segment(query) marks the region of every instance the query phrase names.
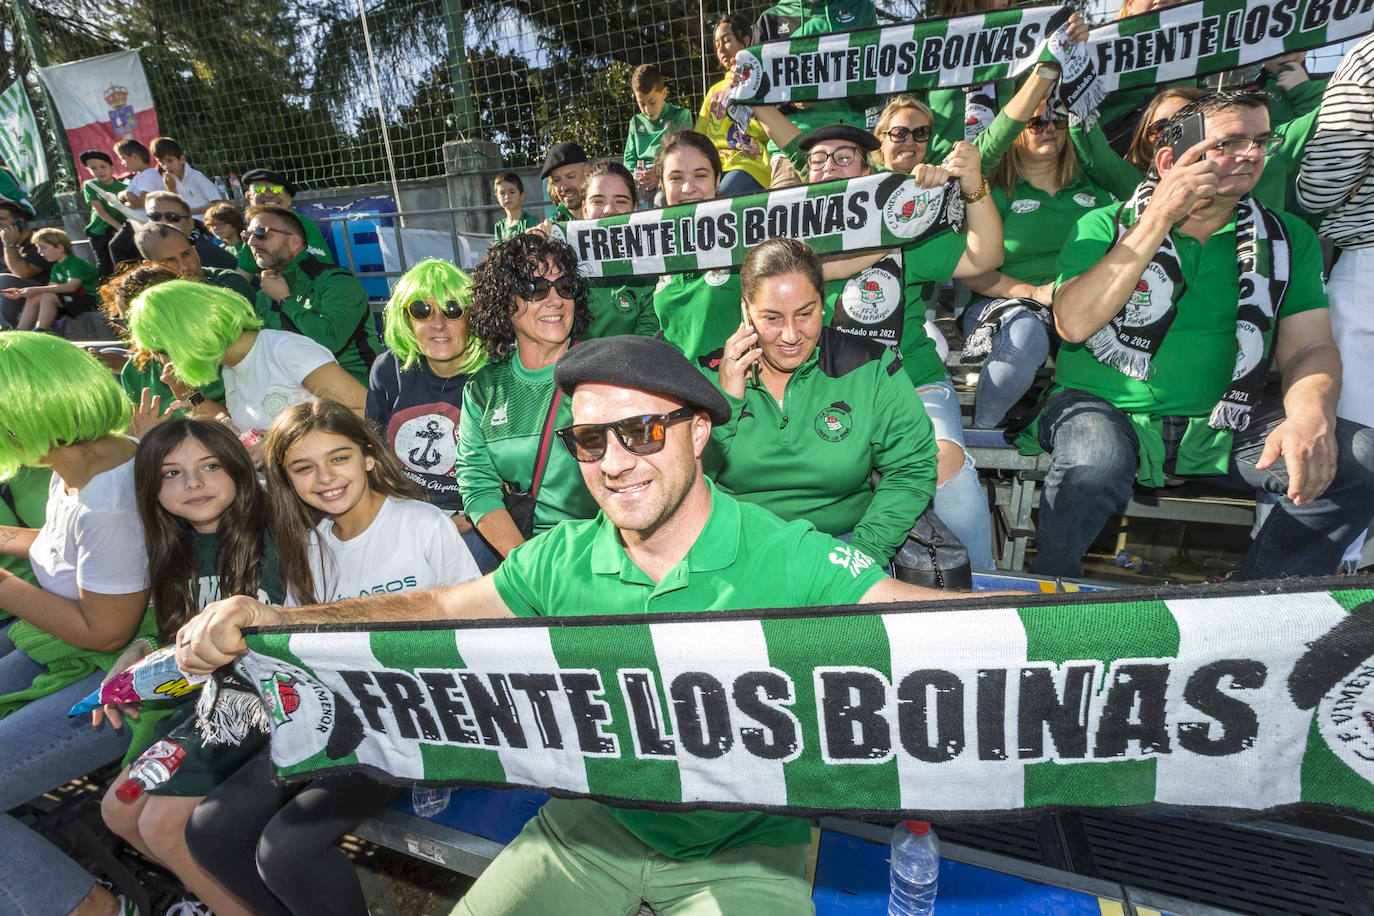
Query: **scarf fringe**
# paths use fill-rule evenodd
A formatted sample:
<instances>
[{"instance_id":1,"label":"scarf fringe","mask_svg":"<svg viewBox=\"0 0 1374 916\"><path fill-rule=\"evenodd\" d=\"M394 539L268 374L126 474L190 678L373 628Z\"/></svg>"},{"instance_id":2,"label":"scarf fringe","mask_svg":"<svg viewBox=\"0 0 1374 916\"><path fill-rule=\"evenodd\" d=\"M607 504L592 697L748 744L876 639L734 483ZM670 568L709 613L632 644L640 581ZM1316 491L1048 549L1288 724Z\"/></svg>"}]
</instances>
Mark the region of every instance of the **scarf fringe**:
<instances>
[{"instance_id":1,"label":"scarf fringe","mask_svg":"<svg viewBox=\"0 0 1374 916\"><path fill-rule=\"evenodd\" d=\"M1084 344L1098 361L1133 379L1144 381L1150 377L1151 361L1152 354L1126 346L1118 339L1110 323L1089 337Z\"/></svg>"},{"instance_id":2,"label":"scarf fringe","mask_svg":"<svg viewBox=\"0 0 1374 916\"><path fill-rule=\"evenodd\" d=\"M966 339L961 352L960 362L964 364L976 364L982 362L991 351L994 335L1019 313L1026 312L1048 325L1050 321L1050 311L1036 300L1026 298L994 299L988 304L978 324Z\"/></svg>"},{"instance_id":3,"label":"scarf fringe","mask_svg":"<svg viewBox=\"0 0 1374 916\"><path fill-rule=\"evenodd\" d=\"M216 678L207 682L197 703L197 731L206 744L238 746L254 729L265 734L270 733L270 720L260 698L252 692L229 685L222 685Z\"/></svg>"},{"instance_id":4,"label":"scarf fringe","mask_svg":"<svg viewBox=\"0 0 1374 916\"><path fill-rule=\"evenodd\" d=\"M1211 428L1221 430L1242 431L1248 428L1252 408L1248 405L1233 404L1223 400L1214 407L1209 418L1208 424Z\"/></svg>"}]
</instances>

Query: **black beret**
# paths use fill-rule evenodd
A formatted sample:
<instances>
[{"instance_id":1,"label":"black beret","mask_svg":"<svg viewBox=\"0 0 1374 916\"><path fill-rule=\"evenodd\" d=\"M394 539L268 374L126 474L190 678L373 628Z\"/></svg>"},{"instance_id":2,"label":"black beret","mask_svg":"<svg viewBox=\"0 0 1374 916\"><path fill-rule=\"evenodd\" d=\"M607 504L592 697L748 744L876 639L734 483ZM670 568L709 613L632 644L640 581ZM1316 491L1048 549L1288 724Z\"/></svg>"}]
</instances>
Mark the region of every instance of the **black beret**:
<instances>
[{"instance_id":1,"label":"black beret","mask_svg":"<svg viewBox=\"0 0 1374 916\"><path fill-rule=\"evenodd\" d=\"M731 409L723 394L676 348L659 339L636 335L621 335L591 340L572 347L559 358L555 366L554 379L557 386L570 396L581 383L595 382L639 389L678 400L688 406L706 411L715 425L722 425L730 419Z\"/></svg>"},{"instance_id":2,"label":"black beret","mask_svg":"<svg viewBox=\"0 0 1374 916\"><path fill-rule=\"evenodd\" d=\"M551 172L565 165L589 162L588 158L584 150L579 144L569 141L555 143L549 150L540 173L540 179L547 178Z\"/></svg>"},{"instance_id":3,"label":"black beret","mask_svg":"<svg viewBox=\"0 0 1374 916\"><path fill-rule=\"evenodd\" d=\"M285 189L286 193L294 197L298 190L296 186L281 174L266 168L255 168L244 173L241 177L241 182L245 188L255 182L271 184L281 184Z\"/></svg>"},{"instance_id":4,"label":"black beret","mask_svg":"<svg viewBox=\"0 0 1374 916\"><path fill-rule=\"evenodd\" d=\"M818 142L829 140L843 140L855 143L862 151L872 152L880 148L881 142L872 134L860 128L842 124L830 124L812 130L802 135L798 141L798 147L803 151L807 151Z\"/></svg>"}]
</instances>

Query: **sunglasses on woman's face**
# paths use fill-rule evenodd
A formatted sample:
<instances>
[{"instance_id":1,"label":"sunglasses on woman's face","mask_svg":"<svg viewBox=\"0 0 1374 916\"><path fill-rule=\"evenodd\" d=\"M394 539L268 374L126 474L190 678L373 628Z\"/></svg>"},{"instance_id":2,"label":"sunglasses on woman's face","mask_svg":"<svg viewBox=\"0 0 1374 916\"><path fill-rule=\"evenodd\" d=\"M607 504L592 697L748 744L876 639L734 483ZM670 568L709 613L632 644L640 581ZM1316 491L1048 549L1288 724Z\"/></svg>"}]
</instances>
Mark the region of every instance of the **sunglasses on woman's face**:
<instances>
[{"instance_id":1,"label":"sunglasses on woman's face","mask_svg":"<svg viewBox=\"0 0 1374 916\"><path fill-rule=\"evenodd\" d=\"M406 311L411 318L418 321L428 320L435 311L435 306L424 300L414 300L406 305ZM463 316L464 310L462 306L457 300L449 299L437 308L445 318L451 320L458 320Z\"/></svg>"},{"instance_id":2,"label":"sunglasses on woman's face","mask_svg":"<svg viewBox=\"0 0 1374 916\"><path fill-rule=\"evenodd\" d=\"M638 456L655 454L663 449L668 426L675 422L692 417L696 409L684 406L670 413L630 417L612 423L592 424L576 424L561 428L555 431L576 461L586 463L602 460L608 445L608 431L612 433L628 453Z\"/></svg>"},{"instance_id":3,"label":"sunglasses on woman's face","mask_svg":"<svg viewBox=\"0 0 1374 916\"><path fill-rule=\"evenodd\" d=\"M1170 118L1160 118L1150 123L1146 129L1146 137L1151 141L1156 141L1162 133Z\"/></svg>"},{"instance_id":4,"label":"sunglasses on woman's face","mask_svg":"<svg viewBox=\"0 0 1374 916\"><path fill-rule=\"evenodd\" d=\"M1042 117L1037 116L1029 119L1026 123L1026 129L1034 133L1040 133L1052 130L1068 130L1069 120L1066 116Z\"/></svg>"},{"instance_id":5,"label":"sunglasses on woman's face","mask_svg":"<svg viewBox=\"0 0 1374 916\"><path fill-rule=\"evenodd\" d=\"M885 136L893 142L904 142L909 138L914 142L928 142L931 136L932 128L928 124L911 128L904 126L893 126L885 131Z\"/></svg>"},{"instance_id":6,"label":"sunglasses on woman's face","mask_svg":"<svg viewBox=\"0 0 1374 916\"><path fill-rule=\"evenodd\" d=\"M573 279L567 276L563 276L551 281L544 277L538 276L522 281L520 294L522 299L533 302L541 301L547 297L550 289L555 289L563 299L572 299L575 291L575 284Z\"/></svg>"}]
</instances>

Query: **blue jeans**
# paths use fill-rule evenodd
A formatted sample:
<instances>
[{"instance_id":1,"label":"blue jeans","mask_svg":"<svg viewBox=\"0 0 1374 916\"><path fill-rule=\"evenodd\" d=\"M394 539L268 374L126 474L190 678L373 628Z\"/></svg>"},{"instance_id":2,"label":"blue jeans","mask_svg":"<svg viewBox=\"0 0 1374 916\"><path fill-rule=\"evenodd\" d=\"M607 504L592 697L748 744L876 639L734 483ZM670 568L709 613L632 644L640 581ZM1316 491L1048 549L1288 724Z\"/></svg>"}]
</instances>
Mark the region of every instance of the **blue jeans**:
<instances>
[{"instance_id":1,"label":"blue jeans","mask_svg":"<svg viewBox=\"0 0 1374 916\"><path fill-rule=\"evenodd\" d=\"M975 392L975 408L972 426L979 429L994 428L1002 423L1007 413L1032 386L1036 373L1045 362L1051 351L1052 331L1046 324L1027 312L1020 311L1004 323L993 336L992 347L979 374ZM979 299L970 305L961 318L961 328L966 336L974 330L992 299Z\"/></svg>"},{"instance_id":2,"label":"blue jeans","mask_svg":"<svg viewBox=\"0 0 1374 916\"><path fill-rule=\"evenodd\" d=\"M967 549L973 569L993 569L990 510L988 500L979 482L973 460L965 448L960 410L952 383L947 380L931 385L924 385L917 389L918 396L932 422L936 440L948 442L965 451L964 466L952 477L937 487L934 503L935 512Z\"/></svg>"},{"instance_id":3,"label":"blue jeans","mask_svg":"<svg viewBox=\"0 0 1374 916\"><path fill-rule=\"evenodd\" d=\"M0 812L7 811L61 784L119 758L126 752L130 736L127 729L116 731L107 724L93 729L87 716L69 719L66 714L74 703L98 687L104 673L97 672L78 682L30 703L0 721ZM37 833L5 813L0 813L0 912L20 916L47 916L71 912L94 887L94 878ZM43 668L19 650L0 655L0 694L25 688ZM7 634L0 634L0 642L11 644Z\"/></svg>"},{"instance_id":4,"label":"blue jeans","mask_svg":"<svg viewBox=\"0 0 1374 916\"><path fill-rule=\"evenodd\" d=\"M763 186L747 172L741 169L734 169L724 173L717 191L717 196L722 197L749 193L763 190Z\"/></svg>"},{"instance_id":5,"label":"blue jeans","mask_svg":"<svg viewBox=\"0 0 1374 916\"><path fill-rule=\"evenodd\" d=\"M1138 439L1127 416L1102 398L1068 388L1049 396L1039 423L1039 442L1052 453L1052 464L1045 480L1037 530L1037 553L1030 569L1040 575L1075 577L1083 574L1081 558L1110 516L1120 511L1131 495L1138 468ZM1299 507L1282 495L1259 529L1235 578L1254 579L1334 574L1344 550L1374 514L1374 430L1338 418L1335 434L1339 457L1335 478L1321 497ZM1235 434L1228 474L1196 479L1227 488L1285 494L1289 484L1284 460L1265 470L1256 469L1267 436L1285 418L1280 404L1264 402L1255 409L1248 429ZM1165 469L1170 470L1186 425L1186 418L1164 418Z\"/></svg>"}]
</instances>

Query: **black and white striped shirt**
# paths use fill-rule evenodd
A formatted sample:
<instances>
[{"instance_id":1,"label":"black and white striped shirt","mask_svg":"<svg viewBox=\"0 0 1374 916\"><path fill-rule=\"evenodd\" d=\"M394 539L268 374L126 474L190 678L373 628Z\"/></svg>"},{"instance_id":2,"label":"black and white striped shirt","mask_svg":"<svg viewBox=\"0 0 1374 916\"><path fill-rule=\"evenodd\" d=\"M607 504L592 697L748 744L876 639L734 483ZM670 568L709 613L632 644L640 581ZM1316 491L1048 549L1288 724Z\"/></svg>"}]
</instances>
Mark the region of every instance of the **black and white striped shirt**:
<instances>
[{"instance_id":1,"label":"black and white striped shirt","mask_svg":"<svg viewBox=\"0 0 1374 916\"><path fill-rule=\"evenodd\" d=\"M1374 180L1369 180L1374 161L1374 34L1362 40L1346 54L1324 92L1315 133L1307 145L1296 185L1297 198L1303 207L1315 213L1325 213L1318 234L1343 248L1374 247Z\"/></svg>"}]
</instances>

